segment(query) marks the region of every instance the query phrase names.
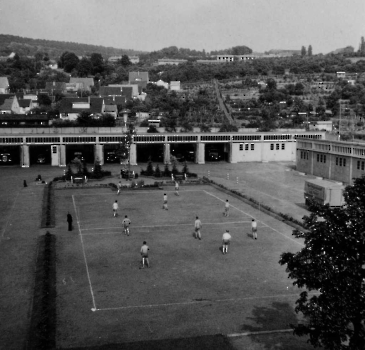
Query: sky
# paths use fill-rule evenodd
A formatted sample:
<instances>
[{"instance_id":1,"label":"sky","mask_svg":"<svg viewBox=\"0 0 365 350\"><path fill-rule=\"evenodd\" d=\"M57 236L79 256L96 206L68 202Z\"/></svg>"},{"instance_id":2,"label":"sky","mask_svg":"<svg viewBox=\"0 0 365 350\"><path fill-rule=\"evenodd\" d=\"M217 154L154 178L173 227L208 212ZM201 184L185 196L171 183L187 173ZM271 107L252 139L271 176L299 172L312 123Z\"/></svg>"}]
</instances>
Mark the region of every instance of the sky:
<instances>
[{"instance_id":1,"label":"sky","mask_svg":"<svg viewBox=\"0 0 365 350\"><path fill-rule=\"evenodd\" d=\"M66 41L110 47L146 51L153 51L172 46L207 51L220 50L242 45L248 46L255 52L262 52L274 49L300 50L302 46L312 46L314 54L331 52L336 49L351 46L358 50L361 36L365 36L365 0L204 0L32 0L0 0L0 33L36 39Z\"/></svg>"}]
</instances>

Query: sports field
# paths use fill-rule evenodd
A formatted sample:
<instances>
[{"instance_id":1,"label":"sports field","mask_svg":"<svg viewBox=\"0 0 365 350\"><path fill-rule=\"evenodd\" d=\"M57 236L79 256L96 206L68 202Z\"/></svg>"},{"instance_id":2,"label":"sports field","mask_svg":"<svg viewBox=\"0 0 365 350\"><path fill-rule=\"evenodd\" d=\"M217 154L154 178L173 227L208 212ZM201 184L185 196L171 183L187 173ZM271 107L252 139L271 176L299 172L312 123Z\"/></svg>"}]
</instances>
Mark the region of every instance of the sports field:
<instances>
[{"instance_id":1,"label":"sports field","mask_svg":"<svg viewBox=\"0 0 365 350\"><path fill-rule=\"evenodd\" d=\"M108 189L56 190L57 222L57 293L58 297L57 348L81 347L218 334L231 335L253 331L283 330L296 320L293 308L299 292L288 279L284 268L278 264L280 254L285 251L295 252L302 247L302 242L291 237L292 228L247 205L239 200L209 186L181 186L179 196L175 196L173 187L166 186L163 190L144 190L124 191L119 195ZM139 251L144 240L150 247L150 268L140 269L141 258ZM230 232L232 239L227 255L222 255L222 235L227 228ZM201 241L193 238L195 216L200 218L203 224ZM121 222L126 214L131 220L130 236L123 235ZM253 240L250 234L252 217L258 221L258 240ZM65 218L68 210L74 217L74 231L68 233ZM116 199L119 205L119 217L113 217L112 205ZM230 213L228 217L223 216L225 199L230 201ZM168 211L162 209L164 192L168 194Z\"/></svg>"}]
</instances>

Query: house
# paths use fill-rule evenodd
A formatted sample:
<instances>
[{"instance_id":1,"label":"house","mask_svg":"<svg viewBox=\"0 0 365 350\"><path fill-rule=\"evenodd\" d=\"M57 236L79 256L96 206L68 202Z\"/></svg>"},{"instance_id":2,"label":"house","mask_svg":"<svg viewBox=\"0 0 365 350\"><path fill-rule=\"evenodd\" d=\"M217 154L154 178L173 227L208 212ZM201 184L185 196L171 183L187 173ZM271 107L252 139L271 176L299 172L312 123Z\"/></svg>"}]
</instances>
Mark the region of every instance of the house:
<instances>
[{"instance_id":1,"label":"house","mask_svg":"<svg viewBox=\"0 0 365 350\"><path fill-rule=\"evenodd\" d=\"M9 91L9 82L7 77L0 77L0 94L7 94Z\"/></svg>"},{"instance_id":2,"label":"house","mask_svg":"<svg viewBox=\"0 0 365 350\"><path fill-rule=\"evenodd\" d=\"M163 59L158 59L157 65L159 66L162 65L177 65L186 63L188 61L185 59L177 59L165 58L161 58Z\"/></svg>"},{"instance_id":3,"label":"house","mask_svg":"<svg viewBox=\"0 0 365 350\"><path fill-rule=\"evenodd\" d=\"M87 91L91 92L91 91L94 86L94 79L92 78L83 78L71 77L69 83L71 84L75 84L77 90L76 91L80 90Z\"/></svg>"},{"instance_id":4,"label":"house","mask_svg":"<svg viewBox=\"0 0 365 350\"><path fill-rule=\"evenodd\" d=\"M133 64L135 64L139 63L139 56L127 56L129 57L129 61Z\"/></svg>"},{"instance_id":5,"label":"house","mask_svg":"<svg viewBox=\"0 0 365 350\"><path fill-rule=\"evenodd\" d=\"M346 72L336 72L337 77L338 79L342 79L346 78Z\"/></svg>"},{"instance_id":6,"label":"house","mask_svg":"<svg viewBox=\"0 0 365 350\"><path fill-rule=\"evenodd\" d=\"M81 112L88 112L95 116L99 116L103 114L105 106L103 98L93 98L89 97L73 98L64 98L60 101L60 105L59 110L61 119L76 120Z\"/></svg>"},{"instance_id":7,"label":"house","mask_svg":"<svg viewBox=\"0 0 365 350\"><path fill-rule=\"evenodd\" d=\"M180 81L171 81L170 84L170 90L175 91L177 91L181 89Z\"/></svg>"},{"instance_id":8,"label":"house","mask_svg":"<svg viewBox=\"0 0 365 350\"><path fill-rule=\"evenodd\" d=\"M33 103L32 99L26 99L22 98L24 99L19 99L19 103L20 113L18 114L26 114L32 109L36 107L33 104Z\"/></svg>"},{"instance_id":9,"label":"house","mask_svg":"<svg viewBox=\"0 0 365 350\"><path fill-rule=\"evenodd\" d=\"M121 96L122 94L122 90L121 86L101 86L99 89L99 95L100 97L111 96Z\"/></svg>"},{"instance_id":10,"label":"house","mask_svg":"<svg viewBox=\"0 0 365 350\"><path fill-rule=\"evenodd\" d=\"M67 92L66 87L66 83L64 82L46 82L46 84L45 91L53 95L58 93L59 94L64 94Z\"/></svg>"},{"instance_id":11,"label":"house","mask_svg":"<svg viewBox=\"0 0 365 350\"><path fill-rule=\"evenodd\" d=\"M130 84L134 82L144 82L149 83L149 76L148 72L129 72L129 84Z\"/></svg>"},{"instance_id":12,"label":"house","mask_svg":"<svg viewBox=\"0 0 365 350\"><path fill-rule=\"evenodd\" d=\"M127 99L130 99L139 95L139 91L138 86L137 84L111 84L107 86L110 87L117 87L121 89L122 91L122 95L126 96Z\"/></svg>"},{"instance_id":13,"label":"house","mask_svg":"<svg viewBox=\"0 0 365 350\"><path fill-rule=\"evenodd\" d=\"M18 100L15 94L0 94L0 114L12 114L10 113L20 114L20 108Z\"/></svg>"},{"instance_id":14,"label":"house","mask_svg":"<svg viewBox=\"0 0 365 350\"><path fill-rule=\"evenodd\" d=\"M124 107L126 103L126 96L120 95L109 95L111 96L103 97L104 99L105 104L111 104L113 103L118 106L122 106Z\"/></svg>"}]
</instances>

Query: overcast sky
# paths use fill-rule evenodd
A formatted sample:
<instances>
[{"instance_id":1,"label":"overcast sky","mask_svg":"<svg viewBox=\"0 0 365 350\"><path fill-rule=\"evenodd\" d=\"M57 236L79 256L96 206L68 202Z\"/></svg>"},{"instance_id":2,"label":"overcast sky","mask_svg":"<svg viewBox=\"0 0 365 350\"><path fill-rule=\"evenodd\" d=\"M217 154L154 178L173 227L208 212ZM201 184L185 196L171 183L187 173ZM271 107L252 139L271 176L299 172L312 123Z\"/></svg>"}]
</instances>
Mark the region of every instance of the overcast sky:
<instances>
[{"instance_id":1,"label":"overcast sky","mask_svg":"<svg viewBox=\"0 0 365 350\"><path fill-rule=\"evenodd\" d=\"M357 50L359 45L361 36L365 36L365 0L102 0L0 0L0 33L32 38L65 41L147 51L159 50L165 47L172 46L209 51L229 48L233 46L246 45L256 52L263 52L272 49L295 49L300 50L302 46L312 45L314 54L328 52L351 45Z\"/></svg>"}]
</instances>

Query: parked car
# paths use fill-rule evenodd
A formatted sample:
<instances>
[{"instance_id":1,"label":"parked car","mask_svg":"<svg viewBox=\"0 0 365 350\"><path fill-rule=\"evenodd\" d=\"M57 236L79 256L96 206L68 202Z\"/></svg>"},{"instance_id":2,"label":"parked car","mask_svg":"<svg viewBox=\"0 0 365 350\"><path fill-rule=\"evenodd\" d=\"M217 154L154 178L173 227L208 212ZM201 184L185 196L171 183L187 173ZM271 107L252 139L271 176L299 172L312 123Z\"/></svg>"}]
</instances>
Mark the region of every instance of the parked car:
<instances>
[{"instance_id":1,"label":"parked car","mask_svg":"<svg viewBox=\"0 0 365 350\"><path fill-rule=\"evenodd\" d=\"M208 160L213 161L217 161L221 160L222 157L221 156L219 152L217 151L219 150L211 149L208 154Z\"/></svg>"},{"instance_id":2,"label":"parked car","mask_svg":"<svg viewBox=\"0 0 365 350\"><path fill-rule=\"evenodd\" d=\"M44 154L39 154L37 158L37 164L45 164L46 162L46 158Z\"/></svg>"},{"instance_id":3,"label":"parked car","mask_svg":"<svg viewBox=\"0 0 365 350\"><path fill-rule=\"evenodd\" d=\"M137 174L133 171L126 169L121 169L121 176L122 178L131 179L138 178L138 174Z\"/></svg>"},{"instance_id":4,"label":"parked car","mask_svg":"<svg viewBox=\"0 0 365 350\"><path fill-rule=\"evenodd\" d=\"M119 157L114 153L116 152L107 152L107 154L105 160L106 162L111 163L119 162Z\"/></svg>"},{"instance_id":5,"label":"parked car","mask_svg":"<svg viewBox=\"0 0 365 350\"><path fill-rule=\"evenodd\" d=\"M85 160L82 154L82 152L74 152L74 157L79 159L79 160L83 162Z\"/></svg>"},{"instance_id":6,"label":"parked car","mask_svg":"<svg viewBox=\"0 0 365 350\"><path fill-rule=\"evenodd\" d=\"M12 163L12 158L10 154L11 153L1 153L0 156L0 164L5 164Z\"/></svg>"}]
</instances>

